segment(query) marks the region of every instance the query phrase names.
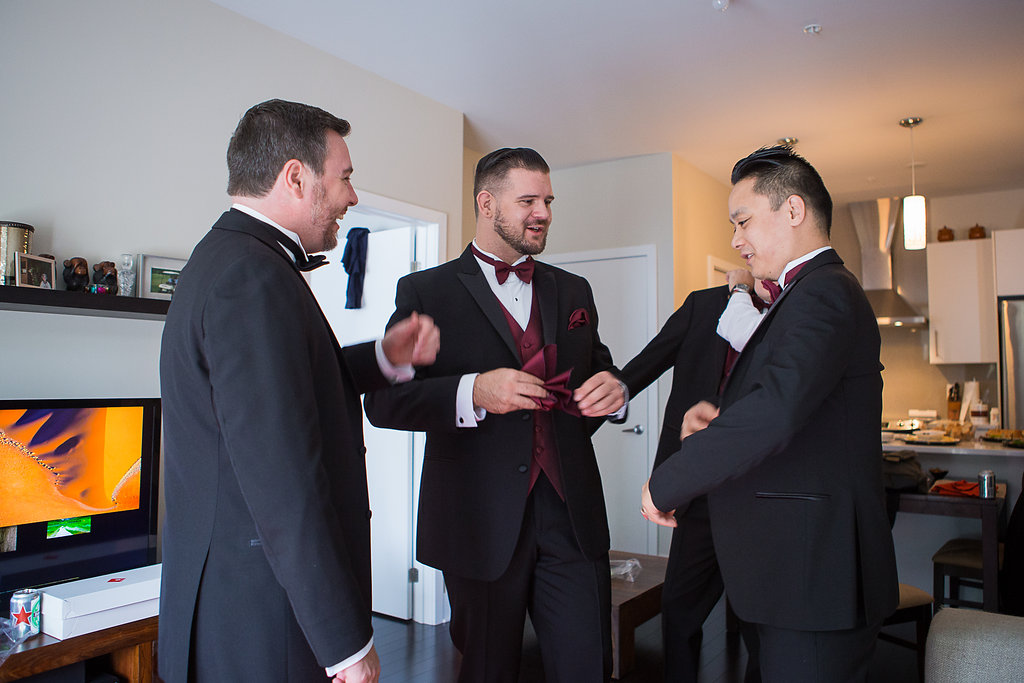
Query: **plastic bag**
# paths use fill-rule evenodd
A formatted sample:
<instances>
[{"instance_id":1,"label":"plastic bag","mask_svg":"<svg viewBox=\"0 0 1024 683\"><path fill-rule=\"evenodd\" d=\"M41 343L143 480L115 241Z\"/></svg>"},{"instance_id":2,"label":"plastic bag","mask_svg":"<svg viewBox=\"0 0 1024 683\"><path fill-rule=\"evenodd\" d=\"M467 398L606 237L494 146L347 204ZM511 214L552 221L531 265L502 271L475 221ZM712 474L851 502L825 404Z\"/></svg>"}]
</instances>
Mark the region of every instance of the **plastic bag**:
<instances>
[{"instance_id":1,"label":"plastic bag","mask_svg":"<svg viewBox=\"0 0 1024 683\"><path fill-rule=\"evenodd\" d=\"M9 620L4 618L0 618L0 666L1 668L8 657L27 637L25 634L15 636L13 630L9 625Z\"/></svg>"},{"instance_id":2,"label":"plastic bag","mask_svg":"<svg viewBox=\"0 0 1024 683\"><path fill-rule=\"evenodd\" d=\"M620 579L631 582L634 582L642 568L640 563L636 558L632 558L625 560L610 560L611 579Z\"/></svg>"}]
</instances>

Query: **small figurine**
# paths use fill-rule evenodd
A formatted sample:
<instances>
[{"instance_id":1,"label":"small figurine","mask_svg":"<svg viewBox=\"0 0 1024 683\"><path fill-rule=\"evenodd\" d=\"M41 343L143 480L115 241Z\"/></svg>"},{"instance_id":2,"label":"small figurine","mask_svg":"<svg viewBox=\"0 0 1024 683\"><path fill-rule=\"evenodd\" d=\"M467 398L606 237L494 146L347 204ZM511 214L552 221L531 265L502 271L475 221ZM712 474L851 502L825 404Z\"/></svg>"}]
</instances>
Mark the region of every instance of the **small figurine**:
<instances>
[{"instance_id":1,"label":"small figurine","mask_svg":"<svg viewBox=\"0 0 1024 683\"><path fill-rule=\"evenodd\" d=\"M115 264L111 261L103 261L93 265L93 283L97 285L103 285L99 288L92 288L98 293L117 294L118 284L117 270Z\"/></svg>"},{"instance_id":2,"label":"small figurine","mask_svg":"<svg viewBox=\"0 0 1024 683\"><path fill-rule=\"evenodd\" d=\"M89 285L88 265L86 260L81 257L71 257L73 258L64 260L63 278L68 291L85 291Z\"/></svg>"}]
</instances>

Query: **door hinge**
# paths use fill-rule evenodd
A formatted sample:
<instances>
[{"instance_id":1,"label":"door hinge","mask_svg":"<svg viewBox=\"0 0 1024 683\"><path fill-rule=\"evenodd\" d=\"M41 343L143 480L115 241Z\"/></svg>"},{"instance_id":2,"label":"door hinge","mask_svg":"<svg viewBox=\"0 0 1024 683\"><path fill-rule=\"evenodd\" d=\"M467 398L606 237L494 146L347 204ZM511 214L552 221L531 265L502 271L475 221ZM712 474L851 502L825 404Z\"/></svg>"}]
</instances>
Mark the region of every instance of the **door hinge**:
<instances>
[{"instance_id":1,"label":"door hinge","mask_svg":"<svg viewBox=\"0 0 1024 683\"><path fill-rule=\"evenodd\" d=\"M408 573L408 577L409 583L418 583L419 579L419 572L417 568L410 568Z\"/></svg>"}]
</instances>

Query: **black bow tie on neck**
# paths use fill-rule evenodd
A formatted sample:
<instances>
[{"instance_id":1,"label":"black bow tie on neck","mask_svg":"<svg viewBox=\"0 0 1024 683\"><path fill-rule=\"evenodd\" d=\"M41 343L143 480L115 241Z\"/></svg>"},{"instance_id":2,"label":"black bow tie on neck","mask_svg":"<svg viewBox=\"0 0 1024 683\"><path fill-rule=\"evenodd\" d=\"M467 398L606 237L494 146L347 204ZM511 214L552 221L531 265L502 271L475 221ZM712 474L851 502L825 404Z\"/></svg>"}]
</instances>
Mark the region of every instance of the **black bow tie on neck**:
<instances>
[{"instance_id":1,"label":"black bow tie on neck","mask_svg":"<svg viewBox=\"0 0 1024 683\"><path fill-rule=\"evenodd\" d=\"M526 260L516 265L510 265L502 261L491 258L471 245L472 252L481 260L494 266L496 278L499 284L503 284L507 281L509 274L514 272L523 283L528 284L531 282L534 271L534 260L528 256Z\"/></svg>"},{"instance_id":2,"label":"black bow tie on neck","mask_svg":"<svg viewBox=\"0 0 1024 683\"><path fill-rule=\"evenodd\" d=\"M307 256L299 245L290 239L279 240L279 243L291 252L294 257L297 268L303 272L308 272L313 270L328 263L325 256L321 254L311 256Z\"/></svg>"}]
</instances>

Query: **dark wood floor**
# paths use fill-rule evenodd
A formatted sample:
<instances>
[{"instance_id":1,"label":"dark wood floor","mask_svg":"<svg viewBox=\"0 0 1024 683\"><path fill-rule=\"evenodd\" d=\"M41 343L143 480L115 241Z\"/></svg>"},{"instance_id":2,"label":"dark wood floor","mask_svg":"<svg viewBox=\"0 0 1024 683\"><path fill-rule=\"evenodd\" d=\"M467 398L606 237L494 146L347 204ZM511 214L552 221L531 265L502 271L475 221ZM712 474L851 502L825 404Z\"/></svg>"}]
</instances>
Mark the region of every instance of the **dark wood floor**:
<instances>
[{"instance_id":1,"label":"dark wood floor","mask_svg":"<svg viewBox=\"0 0 1024 683\"><path fill-rule=\"evenodd\" d=\"M458 668L458 655L450 641L447 625L429 626L374 616L375 644L382 663L381 683L450 683L456 680ZM746 652L739 636L725 633L724 603L719 603L706 624L699 683L742 683L746 662ZM655 618L642 625L636 632L636 663L633 672L621 679L621 683L653 683L662 681L660 618ZM880 640L871 664L869 683L917 683L915 654L912 650ZM544 679L539 652L533 632L528 626L524 635L524 657L520 679L521 683L541 683ZM901 625L886 630L911 640L914 636L912 625Z\"/></svg>"}]
</instances>

